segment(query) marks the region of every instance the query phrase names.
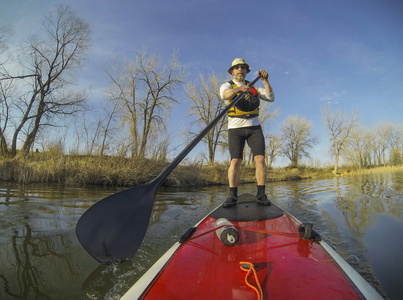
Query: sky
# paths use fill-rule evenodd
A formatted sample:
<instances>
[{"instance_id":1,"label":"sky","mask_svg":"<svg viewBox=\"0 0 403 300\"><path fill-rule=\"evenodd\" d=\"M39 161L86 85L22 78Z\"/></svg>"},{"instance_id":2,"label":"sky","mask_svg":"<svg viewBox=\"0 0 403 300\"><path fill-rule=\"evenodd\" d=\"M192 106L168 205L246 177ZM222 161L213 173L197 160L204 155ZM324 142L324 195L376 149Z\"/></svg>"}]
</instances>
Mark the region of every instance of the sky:
<instances>
[{"instance_id":1,"label":"sky","mask_svg":"<svg viewBox=\"0 0 403 300\"><path fill-rule=\"evenodd\" d=\"M11 24L17 37L25 37L34 30L44 13L55 8L58 3L68 4L82 18L89 23L92 30L93 45L83 69L79 75L79 85L91 89L90 101L94 103L102 101L107 82L101 67L113 58L133 57L134 51L146 51L169 57L176 49L179 53L179 61L188 67L188 81L196 82L200 73L225 75L234 58L243 57L252 69L247 79L254 79L259 69L264 68L270 75L270 81L276 96L274 107L279 107L280 113L271 126L272 130L277 133L279 124L290 115L304 117L314 124L313 134L318 136L320 142L311 152L311 158L320 160L323 164L330 163L328 135L320 114L320 108L327 104L346 111L357 108L362 116L361 125L370 127L379 122L388 121L394 124L402 124L403 105L403 2L399 0L340 0L336 1L316 0L247 1L207 0L147 0L99 0L95 1L83 0L0 0L0 25ZM190 101L183 91L178 91L180 104L172 110L169 131L180 133L188 123ZM173 134L173 143L184 143L179 134ZM195 151L208 151L200 144ZM184 147L179 145L178 153Z\"/></svg>"}]
</instances>

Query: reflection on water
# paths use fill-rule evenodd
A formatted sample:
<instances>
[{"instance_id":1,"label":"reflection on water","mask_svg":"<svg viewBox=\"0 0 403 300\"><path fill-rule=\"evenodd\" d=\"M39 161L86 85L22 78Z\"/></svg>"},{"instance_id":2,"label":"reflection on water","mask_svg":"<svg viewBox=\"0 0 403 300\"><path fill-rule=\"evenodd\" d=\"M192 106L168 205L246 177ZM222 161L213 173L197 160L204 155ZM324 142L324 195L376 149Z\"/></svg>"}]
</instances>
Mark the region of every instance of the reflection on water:
<instances>
[{"instance_id":1,"label":"reflection on water","mask_svg":"<svg viewBox=\"0 0 403 300\"><path fill-rule=\"evenodd\" d=\"M361 275L382 293L381 286L391 299L401 299L403 292L400 279L403 274L403 262L400 257L403 247L403 215L402 211L403 197L402 191L403 174L375 174L373 175L331 179L327 180L298 182L290 184L284 182L284 188L272 186L272 193L276 198L278 203L302 221L312 221L324 239L344 257Z\"/></svg>"},{"instance_id":2,"label":"reflection on water","mask_svg":"<svg viewBox=\"0 0 403 300\"><path fill-rule=\"evenodd\" d=\"M6 184L0 187L0 299L117 299L190 227L196 223L226 198L227 186L185 189L168 189L159 191L145 239L137 254L131 261L117 265L106 266L100 265L81 248L75 236L75 225L79 217L91 205L117 190L97 188L68 188L44 186L33 186L23 187ZM403 292L399 279L403 274L403 263L400 257L403 247L403 236L402 192L403 174L392 173L314 181L271 183L267 186L268 194L274 202L290 212L303 222L312 222L316 231L374 286L385 291L391 299L400 299ZM255 186L240 186L240 193L255 193Z\"/></svg>"},{"instance_id":3,"label":"reflection on water","mask_svg":"<svg viewBox=\"0 0 403 300\"><path fill-rule=\"evenodd\" d=\"M89 268L93 269L97 264L85 258L86 253L77 245L74 230L77 219L88 207L98 199L93 197L90 190L67 189L43 186L21 187L5 184L0 189L0 211L2 216L0 220L0 286L1 284L0 299L78 299L82 296L81 285L77 278L85 279L85 274ZM102 191L98 190L96 194L101 195Z\"/></svg>"}]
</instances>

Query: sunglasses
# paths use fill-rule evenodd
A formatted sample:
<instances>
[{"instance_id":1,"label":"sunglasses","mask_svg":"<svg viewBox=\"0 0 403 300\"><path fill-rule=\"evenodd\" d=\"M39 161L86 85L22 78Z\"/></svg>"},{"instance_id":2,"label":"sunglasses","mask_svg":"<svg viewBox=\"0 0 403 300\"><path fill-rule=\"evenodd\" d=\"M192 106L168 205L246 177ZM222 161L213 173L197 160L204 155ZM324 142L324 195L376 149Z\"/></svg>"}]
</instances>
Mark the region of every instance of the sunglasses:
<instances>
[{"instance_id":1,"label":"sunglasses","mask_svg":"<svg viewBox=\"0 0 403 300\"><path fill-rule=\"evenodd\" d=\"M233 67L236 71L237 70L240 68L243 70L246 70L247 69L245 65L237 65Z\"/></svg>"}]
</instances>

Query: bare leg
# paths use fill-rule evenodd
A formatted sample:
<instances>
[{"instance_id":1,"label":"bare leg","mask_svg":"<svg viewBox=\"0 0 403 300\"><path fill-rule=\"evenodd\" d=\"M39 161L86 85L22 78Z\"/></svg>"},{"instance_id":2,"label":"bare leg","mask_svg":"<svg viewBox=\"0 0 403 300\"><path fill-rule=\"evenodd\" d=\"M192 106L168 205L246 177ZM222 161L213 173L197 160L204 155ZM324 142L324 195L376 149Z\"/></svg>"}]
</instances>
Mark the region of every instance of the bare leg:
<instances>
[{"instance_id":1,"label":"bare leg","mask_svg":"<svg viewBox=\"0 0 403 300\"><path fill-rule=\"evenodd\" d=\"M223 204L223 207L230 207L236 204L237 200L238 184L239 184L240 174L240 167L242 160L243 159L232 159L228 171L228 175L230 191L229 197L227 199Z\"/></svg>"},{"instance_id":2,"label":"bare leg","mask_svg":"<svg viewBox=\"0 0 403 300\"><path fill-rule=\"evenodd\" d=\"M265 185L266 181L267 172L267 168L265 163L264 156L262 155L258 155L254 157L254 158L256 166L256 177L257 185Z\"/></svg>"},{"instance_id":3,"label":"bare leg","mask_svg":"<svg viewBox=\"0 0 403 300\"><path fill-rule=\"evenodd\" d=\"M240 167L243 159L235 158L231 160L230 166L228 170L229 188L238 187L239 182L240 178Z\"/></svg>"},{"instance_id":4,"label":"bare leg","mask_svg":"<svg viewBox=\"0 0 403 300\"><path fill-rule=\"evenodd\" d=\"M267 173L267 169L263 155L259 155L255 156L256 171L257 189L257 202L262 205L271 205L270 201L267 197L265 191L265 186Z\"/></svg>"}]
</instances>

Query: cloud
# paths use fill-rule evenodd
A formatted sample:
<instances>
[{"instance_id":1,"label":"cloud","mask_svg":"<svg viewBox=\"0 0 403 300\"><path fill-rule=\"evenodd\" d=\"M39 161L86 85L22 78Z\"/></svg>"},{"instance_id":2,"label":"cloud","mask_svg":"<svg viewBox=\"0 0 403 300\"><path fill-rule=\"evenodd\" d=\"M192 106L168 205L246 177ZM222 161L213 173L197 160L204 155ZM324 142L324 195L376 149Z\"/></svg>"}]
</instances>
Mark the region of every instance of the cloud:
<instances>
[{"instance_id":1,"label":"cloud","mask_svg":"<svg viewBox=\"0 0 403 300\"><path fill-rule=\"evenodd\" d=\"M319 98L320 102L324 102L327 104L335 104L339 103L338 99L343 96L347 94L347 91L343 90L345 91L339 92L341 93L336 92L332 92L334 93L328 95L324 95Z\"/></svg>"}]
</instances>

